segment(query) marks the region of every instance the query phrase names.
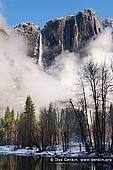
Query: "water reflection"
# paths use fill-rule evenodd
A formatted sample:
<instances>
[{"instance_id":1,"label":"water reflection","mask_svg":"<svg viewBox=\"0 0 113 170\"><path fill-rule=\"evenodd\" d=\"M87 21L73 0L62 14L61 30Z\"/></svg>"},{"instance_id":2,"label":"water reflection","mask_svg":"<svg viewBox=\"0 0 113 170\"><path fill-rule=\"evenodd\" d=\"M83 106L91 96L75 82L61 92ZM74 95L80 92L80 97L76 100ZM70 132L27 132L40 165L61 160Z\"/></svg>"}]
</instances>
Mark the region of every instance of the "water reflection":
<instances>
[{"instance_id":1,"label":"water reflection","mask_svg":"<svg viewBox=\"0 0 113 170\"><path fill-rule=\"evenodd\" d=\"M95 164L89 163L55 163L49 163L48 159L45 159L41 158L34 156L36 157L27 157L23 156L9 155L0 155L0 170L112 170L113 168L113 164L109 164L93 163Z\"/></svg>"}]
</instances>

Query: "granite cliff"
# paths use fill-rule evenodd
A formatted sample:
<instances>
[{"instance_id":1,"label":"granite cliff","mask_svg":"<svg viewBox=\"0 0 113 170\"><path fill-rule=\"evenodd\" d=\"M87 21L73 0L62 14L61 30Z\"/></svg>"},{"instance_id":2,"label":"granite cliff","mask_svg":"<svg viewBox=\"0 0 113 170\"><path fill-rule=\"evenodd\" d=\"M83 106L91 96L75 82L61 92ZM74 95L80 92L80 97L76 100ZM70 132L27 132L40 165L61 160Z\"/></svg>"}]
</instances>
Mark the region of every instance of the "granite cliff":
<instances>
[{"instance_id":1,"label":"granite cliff","mask_svg":"<svg viewBox=\"0 0 113 170\"><path fill-rule=\"evenodd\" d=\"M52 20L46 23L42 29L41 29L37 26L34 24L30 23L26 23L20 24L13 29L17 31L24 35L25 37L28 41L28 55L32 57L36 57L39 61L40 57L41 57L44 66L48 66L53 62L55 57L61 53L63 51L67 50L71 52L75 52L81 48L84 44L86 44L89 39L93 37L96 37L101 30L103 30L102 22L97 17L95 12L91 10L85 10L81 12L80 12L76 15L63 17L55 20Z\"/></svg>"},{"instance_id":2,"label":"granite cliff","mask_svg":"<svg viewBox=\"0 0 113 170\"><path fill-rule=\"evenodd\" d=\"M39 49L39 38L40 28L34 24L30 22L28 22L20 24L13 29L18 32L20 34L24 36L27 41L28 49L28 50L27 54L32 57L37 57L38 59Z\"/></svg>"},{"instance_id":3,"label":"granite cliff","mask_svg":"<svg viewBox=\"0 0 113 170\"><path fill-rule=\"evenodd\" d=\"M55 57L63 51L67 50L71 52L74 52L83 46L83 44L87 42L87 40L91 38L92 36L96 36L102 29L102 27L101 23L96 15L96 13L90 10L86 10L82 12L80 12L75 16L68 16L57 20L51 21L50 21L47 23L46 24L42 30L43 44L43 57L46 62L45 63L51 64L51 62L54 58Z\"/></svg>"},{"instance_id":4,"label":"granite cliff","mask_svg":"<svg viewBox=\"0 0 113 170\"><path fill-rule=\"evenodd\" d=\"M113 18L107 18L102 21L103 28L109 27L113 28Z\"/></svg>"}]
</instances>

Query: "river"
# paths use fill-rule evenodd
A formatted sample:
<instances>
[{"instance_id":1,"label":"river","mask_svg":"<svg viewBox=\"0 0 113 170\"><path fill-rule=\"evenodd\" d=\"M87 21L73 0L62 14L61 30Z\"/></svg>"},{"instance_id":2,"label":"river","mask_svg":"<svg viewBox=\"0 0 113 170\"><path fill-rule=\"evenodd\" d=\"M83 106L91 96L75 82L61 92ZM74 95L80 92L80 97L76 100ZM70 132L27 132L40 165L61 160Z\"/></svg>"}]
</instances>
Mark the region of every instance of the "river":
<instances>
[{"instance_id":1,"label":"river","mask_svg":"<svg viewBox=\"0 0 113 170\"><path fill-rule=\"evenodd\" d=\"M109 164L101 163L89 163L91 162L85 163L54 163L50 163L50 161L48 159L40 158L36 156L26 156L8 155L0 155L0 170L112 170L113 168L113 163L107 163Z\"/></svg>"}]
</instances>

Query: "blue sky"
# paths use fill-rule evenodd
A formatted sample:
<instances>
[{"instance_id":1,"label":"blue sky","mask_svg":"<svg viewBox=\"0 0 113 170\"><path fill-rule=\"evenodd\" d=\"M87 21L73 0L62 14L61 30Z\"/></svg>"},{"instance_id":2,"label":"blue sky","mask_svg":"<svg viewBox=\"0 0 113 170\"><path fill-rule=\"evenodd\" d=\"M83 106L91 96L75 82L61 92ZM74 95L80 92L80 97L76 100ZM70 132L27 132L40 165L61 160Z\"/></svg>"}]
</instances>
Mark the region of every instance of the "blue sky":
<instances>
[{"instance_id":1,"label":"blue sky","mask_svg":"<svg viewBox=\"0 0 113 170\"><path fill-rule=\"evenodd\" d=\"M22 22L29 21L30 21L36 24L40 27L44 27L43 26L47 21L59 18L59 17L76 14L77 13L82 10L87 9L91 9L95 10L100 19L102 19L108 17L113 17L113 0L0 0L1 3L0 6L2 13L6 20L9 26L14 26Z\"/></svg>"}]
</instances>

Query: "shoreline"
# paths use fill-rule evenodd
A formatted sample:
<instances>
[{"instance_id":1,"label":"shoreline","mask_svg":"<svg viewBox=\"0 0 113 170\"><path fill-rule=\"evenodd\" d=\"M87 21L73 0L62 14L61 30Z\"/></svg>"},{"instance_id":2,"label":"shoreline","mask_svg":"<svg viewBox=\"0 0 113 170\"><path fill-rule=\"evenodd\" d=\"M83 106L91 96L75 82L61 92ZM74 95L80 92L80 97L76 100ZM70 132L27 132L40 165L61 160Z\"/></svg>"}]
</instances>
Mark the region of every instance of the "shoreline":
<instances>
[{"instance_id":1,"label":"shoreline","mask_svg":"<svg viewBox=\"0 0 113 170\"><path fill-rule=\"evenodd\" d=\"M24 149L16 149L14 145L6 145L4 146L0 146L0 155L9 155L26 156L35 156L44 158L48 158L50 163L57 163L79 162L106 162L113 163L113 154L109 153L104 154L100 154L95 152L88 154L87 152L83 151L82 152L74 150L73 151L69 151L63 152L63 150L49 151L45 151L39 152L39 150L37 148L29 149L28 148Z\"/></svg>"}]
</instances>

